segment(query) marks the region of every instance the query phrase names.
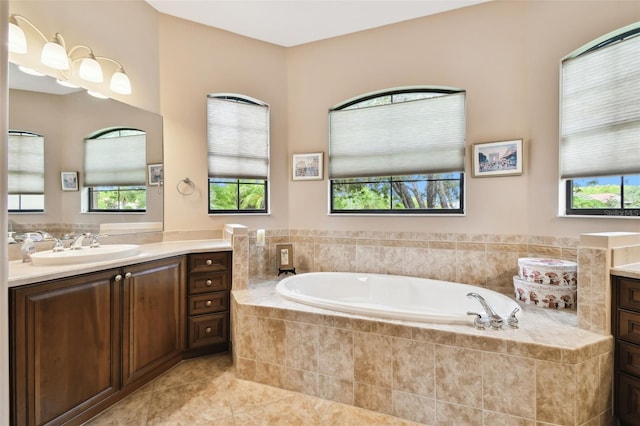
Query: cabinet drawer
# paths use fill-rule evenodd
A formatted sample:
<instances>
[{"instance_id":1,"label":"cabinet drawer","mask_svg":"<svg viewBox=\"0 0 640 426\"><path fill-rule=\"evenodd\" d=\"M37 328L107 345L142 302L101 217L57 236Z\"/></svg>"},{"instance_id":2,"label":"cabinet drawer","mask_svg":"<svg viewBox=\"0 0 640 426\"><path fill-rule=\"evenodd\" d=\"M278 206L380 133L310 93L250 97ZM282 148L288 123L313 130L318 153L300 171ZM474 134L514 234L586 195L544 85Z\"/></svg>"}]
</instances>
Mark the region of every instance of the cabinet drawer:
<instances>
[{"instance_id":1,"label":"cabinet drawer","mask_svg":"<svg viewBox=\"0 0 640 426\"><path fill-rule=\"evenodd\" d=\"M619 338L633 343L640 344L640 313L635 313L623 310L618 310L618 318Z\"/></svg>"},{"instance_id":2,"label":"cabinet drawer","mask_svg":"<svg viewBox=\"0 0 640 426\"><path fill-rule=\"evenodd\" d=\"M229 329L228 312L205 315L194 317L188 319L189 327L189 335L188 344L189 348L194 348L227 342Z\"/></svg>"},{"instance_id":3,"label":"cabinet drawer","mask_svg":"<svg viewBox=\"0 0 640 426\"><path fill-rule=\"evenodd\" d=\"M229 274L226 272L218 272L214 273L191 275L188 282L188 290L189 294L195 294L227 290L229 289Z\"/></svg>"},{"instance_id":4,"label":"cabinet drawer","mask_svg":"<svg viewBox=\"0 0 640 426\"><path fill-rule=\"evenodd\" d=\"M633 280L622 278L618 278L618 303L620 308L625 308L640 311L640 280Z\"/></svg>"},{"instance_id":5,"label":"cabinet drawer","mask_svg":"<svg viewBox=\"0 0 640 426\"><path fill-rule=\"evenodd\" d=\"M188 315L198 315L230 310L229 309L228 292L222 292L193 296L189 296L188 301Z\"/></svg>"},{"instance_id":6,"label":"cabinet drawer","mask_svg":"<svg viewBox=\"0 0 640 426\"><path fill-rule=\"evenodd\" d=\"M226 271L230 269L230 255L226 252L215 252L213 253L202 253L189 255L189 271L192 273L210 272L221 271Z\"/></svg>"},{"instance_id":7,"label":"cabinet drawer","mask_svg":"<svg viewBox=\"0 0 640 426\"><path fill-rule=\"evenodd\" d=\"M617 374L617 384L616 395L618 396L617 401L617 414L621 425L637 425L638 420L640 417L640 380L623 374Z\"/></svg>"},{"instance_id":8,"label":"cabinet drawer","mask_svg":"<svg viewBox=\"0 0 640 426\"><path fill-rule=\"evenodd\" d=\"M640 346L630 344L622 342L618 342L618 345L616 353L618 364L618 368L623 372L636 376L640 379Z\"/></svg>"}]
</instances>

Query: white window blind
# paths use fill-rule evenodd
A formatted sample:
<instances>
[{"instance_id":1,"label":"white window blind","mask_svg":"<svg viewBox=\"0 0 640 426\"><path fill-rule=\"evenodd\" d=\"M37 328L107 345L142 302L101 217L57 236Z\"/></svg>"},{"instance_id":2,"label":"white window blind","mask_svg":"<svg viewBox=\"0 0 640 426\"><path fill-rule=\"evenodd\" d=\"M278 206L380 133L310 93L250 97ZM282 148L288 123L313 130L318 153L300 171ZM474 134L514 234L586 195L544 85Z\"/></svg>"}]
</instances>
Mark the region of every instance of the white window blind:
<instances>
[{"instance_id":1,"label":"white window blind","mask_svg":"<svg viewBox=\"0 0 640 426\"><path fill-rule=\"evenodd\" d=\"M36 135L19 135L10 133L8 139L8 194L44 194L44 138Z\"/></svg>"},{"instance_id":2,"label":"white window blind","mask_svg":"<svg viewBox=\"0 0 640 426\"><path fill-rule=\"evenodd\" d=\"M340 178L458 172L464 171L465 128L465 93L461 92L424 99L356 109L334 110L329 113L330 130L329 178Z\"/></svg>"},{"instance_id":3,"label":"white window blind","mask_svg":"<svg viewBox=\"0 0 640 426\"><path fill-rule=\"evenodd\" d=\"M560 162L561 179L615 175L640 174L640 35L606 46L585 54L565 60L562 64Z\"/></svg>"},{"instance_id":4,"label":"white window blind","mask_svg":"<svg viewBox=\"0 0 640 426\"><path fill-rule=\"evenodd\" d=\"M84 166L84 185L89 187L104 186L146 186L146 134L90 139L85 139Z\"/></svg>"},{"instance_id":5,"label":"white window blind","mask_svg":"<svg viewBox=\"0 0 640 426\"><path fill-rule=\"evenodd\" d=\"M268 179L269 169L269 109L267 105L250 103L209 95L207 99L208 139L208 169L209 177L256 179Z\"/></svg>"}]
</instances>

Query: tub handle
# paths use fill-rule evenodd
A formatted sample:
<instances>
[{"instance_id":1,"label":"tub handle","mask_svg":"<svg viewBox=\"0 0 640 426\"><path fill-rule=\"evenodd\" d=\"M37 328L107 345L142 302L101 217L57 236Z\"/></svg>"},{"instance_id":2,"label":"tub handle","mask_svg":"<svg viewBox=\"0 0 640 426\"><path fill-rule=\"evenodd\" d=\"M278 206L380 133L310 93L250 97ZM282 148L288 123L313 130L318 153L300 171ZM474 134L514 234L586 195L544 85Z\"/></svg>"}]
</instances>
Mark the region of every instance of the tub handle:
<instances>
[{"instance_id":1,"label":"tub handle","mask_svg":"<svg viewBox=\"0 0 640 426\"><path fill-rule=\"evenodd\" d=\"M516 314L520 309L519 307L516 307L511 313L508 318L507 321L508 326L515 329L519 328L518 324L519 320L517 319Z\"/></svg>"},{"instance_id":2,"label":"tub handle","mask_svg":"<svg viewBox=\"0 0 640 426\"><path fill-rule=\"evenodd\" d=\"M474 312L467 312L467 315L475 315L474 321L474 325L476 329L480 330L484 330L485 329L485 325L483 320L481 314Z\"/></svg>"}]
</instances>

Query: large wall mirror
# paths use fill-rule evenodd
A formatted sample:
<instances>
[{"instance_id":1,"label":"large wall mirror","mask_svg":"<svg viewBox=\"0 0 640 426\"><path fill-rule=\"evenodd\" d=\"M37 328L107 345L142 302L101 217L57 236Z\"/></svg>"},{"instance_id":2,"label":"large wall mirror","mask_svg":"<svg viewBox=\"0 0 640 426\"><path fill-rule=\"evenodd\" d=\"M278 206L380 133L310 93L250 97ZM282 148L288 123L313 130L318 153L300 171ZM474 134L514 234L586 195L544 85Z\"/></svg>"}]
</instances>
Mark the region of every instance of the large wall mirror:
<instances>
[{"instance_id":1,"label":"large wall mirror","mask_svg":"<svg viewBox=\"0 0 640 426\"><path fill-rule=\"evenodd\" d=\"M141 129L146 133L146 164L156 166L150 169L156 172L163 162L162 146L163 140L161 116L111 99L99 99L91 96L84 90L63 88L50 76L32 76L20 71L16 65L9 63L9 129L36 133L44 138L44 170L45 180L43 212L29 212L9 213L9 231L20 233L44 230L56 237L69 232L97 232L101 225L108 224L119 233L153 231L162 230L163 216L163 181L158 182L157 177L146 183L146 212L108 213L87 211L87 189L83 187L84 149L84 139L102 129L121 128ZM61 181L62 173L77 172L78 180L78 191L68 190ZM9 164L13 160L9 155Z\"/></svg>"}]
</instances>

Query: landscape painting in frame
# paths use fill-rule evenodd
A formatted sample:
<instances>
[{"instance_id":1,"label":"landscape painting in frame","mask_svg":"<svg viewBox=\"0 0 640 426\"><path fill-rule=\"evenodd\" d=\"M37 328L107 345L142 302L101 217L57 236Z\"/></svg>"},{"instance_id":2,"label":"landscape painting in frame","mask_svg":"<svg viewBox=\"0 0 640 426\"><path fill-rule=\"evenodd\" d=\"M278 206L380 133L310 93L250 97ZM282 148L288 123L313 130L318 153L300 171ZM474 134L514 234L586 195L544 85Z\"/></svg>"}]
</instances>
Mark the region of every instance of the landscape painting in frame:
<instances>
[{"instance_id":1,"label":"landscape painting in frame","mask_svg":"<svg viewBox=\"0 0 640 426\"><path fill-rule=\"evenodd\" d=\"M478 177L500 176L515 175L521 175L523 171L523 139L483 143L477 143L473 145L472 158L472 162L473 176Z\"/></svg>"}]
</instances>

